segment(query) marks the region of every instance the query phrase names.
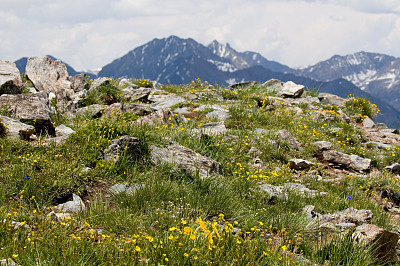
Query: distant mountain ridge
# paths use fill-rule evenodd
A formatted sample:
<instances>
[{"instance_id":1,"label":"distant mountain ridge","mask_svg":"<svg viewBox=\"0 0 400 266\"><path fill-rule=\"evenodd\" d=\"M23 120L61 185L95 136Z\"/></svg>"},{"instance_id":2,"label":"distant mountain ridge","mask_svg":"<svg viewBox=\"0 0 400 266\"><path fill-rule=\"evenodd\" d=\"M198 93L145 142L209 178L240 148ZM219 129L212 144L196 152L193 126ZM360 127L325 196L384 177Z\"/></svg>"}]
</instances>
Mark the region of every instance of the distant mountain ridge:
<instances>
[{"instance_id":1,"label":"distant mountain ridge","mask_svg":"<svg viewBox=\"0 0 400 266\"><path fill-rule=\"evenodd\" d=\"M359 52L354 54L343 56L336 55L327 60L323 61L311 66L301 69L293 71L295 74L323 81L327 81L339 78L345 79L353 83L362 90L376 97L386 101L397 109L400 109L400 58L377 53Z\"/></svg>"},{"instance_id":2,"label":"distant mountain ridge","mask_svg":"<svg viewBox=\"0 0 400 266\"><path fill-rule=\"evenodd\" d=\"M176 36L171 36L166 38L155 39L130 51L123 56L102 67L98 74L87 73L91 78L102 77L108 77L145 78L168 84L186 84L197 78L212 84L227 85L244 81L254 80L260 82L273 78L305 85L308 89L319 88L320 92L329 92L346 98L349 94L368 98L380 108L382 114L376 120L396 128L400 122L400 100L400 59L386 55L362 52L344 56L336 56L312 66L299 69L293 69L277 62L268 60L258 53L249 51L239 52L233 49L228 43L224 45L215 40L207 46L201 44L190 38L182 39ZM26 58L21 58L15 62L21 72L25 72ZM68 74L72 76L79 73L66 63ZM390 106L388 102L397 108Z\"/></svg>"}]
</instances>

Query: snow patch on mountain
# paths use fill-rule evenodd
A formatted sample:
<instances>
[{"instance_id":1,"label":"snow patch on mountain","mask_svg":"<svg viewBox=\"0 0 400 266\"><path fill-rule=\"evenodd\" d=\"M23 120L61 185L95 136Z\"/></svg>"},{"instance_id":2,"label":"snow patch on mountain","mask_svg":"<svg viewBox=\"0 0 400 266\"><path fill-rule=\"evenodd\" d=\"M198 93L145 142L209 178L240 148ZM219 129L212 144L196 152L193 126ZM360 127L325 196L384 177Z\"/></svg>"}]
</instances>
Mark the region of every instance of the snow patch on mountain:
<instances>
[{"instance_id":1,"label":"snow patch on mountain","mask_svg":"<svg viewBox=\"0 0 400 266\"><path fill-rule=\"evenodd\" d=\"M217 67L218 70L226 72L233 72L239 70L236 67L231 64L227 62L223 62L212 60L213 59L208 59L207 61L213 64Z\"/></svg>"}]
</instances>

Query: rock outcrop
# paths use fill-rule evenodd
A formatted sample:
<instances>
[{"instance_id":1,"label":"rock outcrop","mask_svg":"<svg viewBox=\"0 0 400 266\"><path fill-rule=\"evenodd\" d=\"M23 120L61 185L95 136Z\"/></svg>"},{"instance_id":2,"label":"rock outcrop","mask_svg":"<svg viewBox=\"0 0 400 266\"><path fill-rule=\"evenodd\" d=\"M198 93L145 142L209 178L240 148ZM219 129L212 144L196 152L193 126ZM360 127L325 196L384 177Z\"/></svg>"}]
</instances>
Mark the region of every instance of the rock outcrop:
<instances>
[{"instance_id":1,"label":"rock outcrop","mask_svg":"<svg viewBox=\"0 0 400 266\"><path fill-rule=\"evenodd\" d=\"M217 162L205 156L199 154L192 150L177 144L173 144L166 147L162 147L153 145L150 147L151 153L151 159L154 164L165 164L172 165L177 168L185 171L189 176L195 176L197 172L201 178L213 175L221 175L223 174L221 165Z\"/></svg>"},{"instance_id":2,"label":"rock outcrop","mask_svg":"<svg viewBox=\"0 0 400 266\"><path fill-rule=\"evenodd\" d=\"M0 95L3 94L17 94L21 93L22 81L19 70L18 69L14 63L8 61L0 60Z\"/></svg>"}]
</instances>

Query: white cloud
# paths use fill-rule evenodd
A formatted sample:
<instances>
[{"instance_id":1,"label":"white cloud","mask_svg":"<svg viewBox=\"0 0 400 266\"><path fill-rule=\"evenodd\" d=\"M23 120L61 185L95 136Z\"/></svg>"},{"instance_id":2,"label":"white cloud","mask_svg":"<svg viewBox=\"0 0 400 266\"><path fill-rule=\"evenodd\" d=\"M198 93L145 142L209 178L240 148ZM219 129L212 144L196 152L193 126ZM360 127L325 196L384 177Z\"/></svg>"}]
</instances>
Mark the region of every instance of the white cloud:
<instances>
[{"instance_id":1,"label":"white cloud","mask_svg":"<svg viewBox=\"0 0 400 266\"><path fill-rule=\"evenodd\" d=\"M209 0L177 0L173 1L161 0L72 0L68 1L54 0L2 0L2 11L0 11L0 59L15 60L23 56L36 56L50 54L67 62L77 69L100 67L125 54L129 51L155 38L162 38L173 34L183 38L192 38L206 45L215 39L221 42L229 42L232 47L240 51L249 50L259 52L269 59L276 60L291 66L303 66L327 59L335 54L347 54L362 50L385 53L400 57L397 45L400 41L400 1L396 0L285 0L230 0L213 1Z\"/></svg>"}]
</instances>

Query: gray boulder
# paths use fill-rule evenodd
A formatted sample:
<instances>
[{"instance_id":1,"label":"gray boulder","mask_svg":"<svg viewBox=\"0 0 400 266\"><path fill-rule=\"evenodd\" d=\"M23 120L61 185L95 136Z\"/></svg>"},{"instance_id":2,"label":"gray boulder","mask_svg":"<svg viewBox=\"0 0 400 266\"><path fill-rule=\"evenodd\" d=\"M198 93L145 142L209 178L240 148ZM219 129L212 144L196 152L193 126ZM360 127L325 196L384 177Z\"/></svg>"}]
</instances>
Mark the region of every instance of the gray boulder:
<instances>
[{"instance_id":1,"label":"gray boulder","mask_svg":"<svg viewBox=\"0 0 400 266\"><path fill-rule=\"evenodd\" d=\"M72 201L69 201L65 203L57 205L55 209L60 212L67 213L76 213L87 210L86 209L86 207L84 203L81 198L77 195L73 194L73 198Z\"/></svg>"},{"instance_id":2,"label":"gray boulder","mask_svg":"<svg viewBox=\"0 0 400 266\"><path fill-rule=\"evenodd\" d=\"M2 60L0 60L0 95L3 94L17 94L21 93L22 80L18 69L14 63L8 61Z\"/></svg>"},{"instance_id":3,"label":"gray boulder","mask_svg":"<svg viewBox=\"0 0 400 266\"><path fill-rule=\"evenodd\" d=\"M103 78L98 78L92 81L91 85L90 86L89 91L96 90L100 88L98 87L109 85L110 83L110 79L105 77L101 77Z\"/></svg>"},{"instance_id":4,"label":"gray boulder","mask_svg":"<svg viewBox=\"0 0 400 266\"><path fill-rule=\"evenodd\" d=\"M34 57L28 58L26 68L26 74L32 82L37 90L41 92L50 92L54 93L57 97L57 104L60 109L64 108L64 106L69 100L71 96L74 92L71 88L71 82L70 82L66 66L58 60L54 61L50 58L46 56L38 58Z\"/></svg>"},{"instance_id":5,"label":"gray boulder","mask_svg":"<svg viewBox=\"0 0 400 266\"><path fill-rule=\"evenodd\" d=\"M128 101L132 101L147 100L152 90L152 88L146 88L142 87L138 88L129 86L130 87L123 88L122 91L123 97Z\"/></svg>"},{"instance_id":6,"label":"gray boulder","mask_svg":"<svg viewBox=\"0 0 400 266\"><path fill-rule=\"evenodd\" d=\"M291 98L296 98L301 97L304 91L304 86L302 85L298 85L291 81L287 81L283 86L280 91L280 93L282 97Z\"/></svg>"},{"instance_id":7,"label":"gray boulder","mask_svg":"<svg viewBox=\"0 0 400 266\"><path fill-rule=\"evenodd\" d=\"M296 183L286 183L281 186L276 186L269 184L265 184L259 185L259 189L262 191L266 192L271 198L278 197L287 198L289 194L289 192L293 192L302 195L310 197L314 197L318 195L324 195L327 193L325 192L320 192L315 190L311 190L304 186L304 185Z\"/></svg>"},{"instance_id":8,"label":"gray boulder","mask_svg":"<svg viewBox=\"0 0 400 266\"><path fill-rule=\"evenodd\" d=\"M41 92L42 93L28 94L19 94L15 95L5 94L0 96L0 108L6 108L6 111L11 114L11 116L20 121L24 123L26 122L33 125L35 127L35 131L36 135L45 133L55 137L55 129L51 119L51 113L47 93Z\"/></svg>"},{"instance_id":9,"label":"gray boulder","mask_svg":"<svg viewBox=\"0 0 400 266\"><path fill-rule=\"evenodd\" d=\"M395 163L389 166L385 167L385 169L395 174L400 174L400 165L399 163Z\"/></svg>"},{"instance_id":10,"label":"gray boulder","mask_svg":"<svg viewBox=\"0 0 400 266\"><path fill-rule=\"evenodd\" d=\"M366 172L370 170L371 159L366 159L361 157L357 155L350 155L339 152L335 150L331 150L332 146L332 143L324 141L319 141L314 143L314 145L316 148L316 155L319 160L331 163L336 165L342 168L346 168L361 172Z\"/></svg>"},{"instance_id":11,"label":"gray boulder","mask_svg":"<svg viewBox=\"0 0 400 266\"><path fill-rule=\"evenodd\" d=\"M56 136L57 137L63 139L64 139L68 138L68 136L74 133L75 133L75 131L68 127L62 124L63 125L60 125L55 128Z\"/></svg>"},{"instance_id":12,"label":"gray boulder","mask_svg":"<svg viewBox=\"0 0 400 266\"><path fill-rule=\"evenodd\" d=\"M369 210L358 210L351 207L349 208L332 214L318 215L314 220L314 225L317 225L321 229L328 231L340 231L343 229L349 229L352 227L358 226L364 224L369 223L373 217L373 213Z\"/></svg>"},{"instance_id":13,"label":"gray boulder","mask_svg":"<svg viewBox=\"0 0 400 266\"><path fill-rule=\"evenodd\" d=\"M223 121L221 122L215 122L207 123L196 129L199 134L204 134L209 135L209 136L222 134L226 132L227 130Z\"/></svg>"},{"instance_id":14,"label":"gray boulder","mask_svg":"<svg viewBox=\"0 0 400 266\"><path fill-rule=\"evenodd\" d=\"M383 259L387 259L391 260L396 259L397 255L396 247L399 239L399 235L398 234L384 229L372 224L365 224L358 226L353 234L353 238L361 243L365 246L374 246L376 249L378 257Z\"/></svg>"},{"instance_id":15,"label":"gray boulder","mask_svg":"<svg viewBox=\"0 0 400 266\"><path fill-rule=\"evenodd\" d=\"M118 139L116 139L112 140L112 144L104 150L102 151L101 155L101 159L105 160L106 161L112 161L115 163L117 163L122 155L129 155L133 157L134 159L138 159L141 155L141 149L140 140L134 137L127 136L123 136Z\"/></svg>"},{"instance_id":16,"label":"gray boulder","mask_svg":"<svg viewBox=\"0 0 400 266\"><path fill-rule=\"evenodd\" d=\"M155 110L167 109L175 105L186 101L185 99L179 96L177 96L173 94L158 94L152 93L147 99L154 103L151 104L151 108Z\"/></svg>"},{"instance_id":17,"label":"gray boulder","mask_svg":"<svg viewBox=\"0 0 400 266\"><path fill-rule=\"evenodd\" d=\"M295 149L296 150L300 151L303 149L300 143L292 136L290 132L285 129L282 129L277 132L282 140L287 142L291 148Z\"/></svg>"},{"instance_id":18,"label":"gray boulder","mask_svg":"<svg viewBox=\"0 0 400 266\"><path fill-rule=\"evenodd\" d=\"M196 172L198 172L200 177L203 178L212 175L221 175L223 174L221 165L217 162L212 159L197 153L192 150L177 144L173 144L166 147L161 147L152 145L150 148L151 152L151 159L154 164L167 164L172 165L177 168L183 170L192 177Z\"/></svg>"},{"instance_id":19,"label":"gray boulder","mask_svg":"<svg viewBox=\"0 0 400 266\"><path fill-rule=\"evenodd\" d=\"M363 127L368 128L373 128L375 127L375 123L374 122L371 118L367 117L365 117L362 122Z\"/></svg>"},{"instance_id":20,"label":"gray boulder","mask_svg":"<svg viewBox=\"0 0 400 266\"><path fill-rule=\"evenodd\" d=\"M22 139L26 140L30 138L31 135L35 132L35 128L33 126L25 124L17 120L4 116L0 116L0 120L6 127L7 137L11 139Z\"/></svg>"},{"instance_id":21,"label":"gray boulder","mask_svg":"<svg viewBox=\"0 0 400 266\"><path fill-rule=\"evenodd\" d=\"M321 104L324 105L328 105L332 106L333 105L340 106L344 106L346 103L346 99L343 98L333 94L327 93L319 93L318 98L319 99Z\"/></svg>"},{"instance_id":22,"label":"gray boulder","mask_svg":"<svg viewBox=\"0 0 400 266\"><path fill-rule=\"evenodd\" d=\"M215 110L207 114L206 117L208 118L215 119L219 121L223 121L227 120L230 116L228 111L226 110Z\"/></svg>"},{"instance_id":23,"label":"gray boulder","mask_svg":"<svg viewBox=\"0 0 400 266\"><path fill-rule=\"evenodd\" d=\"M313 166L313 163L309 161L302 159L292 159L290 160L289 161L289 168L295 170L306 170Z\"/></svg>"},{"instance_id":24,"label":"gray boulder","mask_svg":"<svg viewBox=\"0 0 400 266\"><path fill-rule=\"evenodd\" d=\"M234 89L243 87L247 87L256 85L259 83L256 81L245 81L247 82L242 82L233 84L229 86L230 89Z\"/></svg>"},{"instance_id":25,"label":"gray boulder","mask_svg":"<svg viewBox=\"0 0 400 266\"><path fill-rule=\"evenodd\" d=\"M88 90L90 86L89 87L89 82L88 82L85 74L78 74L74 76L69 78L71 83L71 87L75 93L85 90Z\"/></svg>"},{"instance_id":26,"label":"gray boulder","mask_svg":"<svg viewBox=\"0 0 400 266\"><path fill-rule=\"evenodd\" d=\"M281 81L276 79L271 79L265 82L260 86L265 87L271 90L278 90L282 89L282 88L284 84L285 83Z\"/></svg>"},{"instance_id":27,"label":"gray boulder","mask_svg":"<svg viewBox=\"0 0 400 266\"><path fill-rule=\"evenodd\" d=\"M167 123L179 124L180 120L179 116L173 114L170 110L166 109L162 109L146 116L142 117L135 121L135 123L140 124L154 125L157 124L169 124Z\"/></svg>"}]
</instances>

